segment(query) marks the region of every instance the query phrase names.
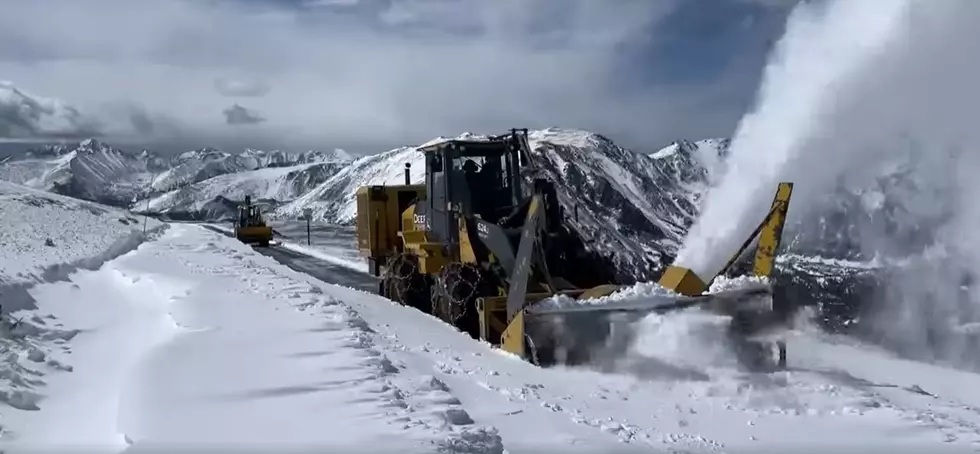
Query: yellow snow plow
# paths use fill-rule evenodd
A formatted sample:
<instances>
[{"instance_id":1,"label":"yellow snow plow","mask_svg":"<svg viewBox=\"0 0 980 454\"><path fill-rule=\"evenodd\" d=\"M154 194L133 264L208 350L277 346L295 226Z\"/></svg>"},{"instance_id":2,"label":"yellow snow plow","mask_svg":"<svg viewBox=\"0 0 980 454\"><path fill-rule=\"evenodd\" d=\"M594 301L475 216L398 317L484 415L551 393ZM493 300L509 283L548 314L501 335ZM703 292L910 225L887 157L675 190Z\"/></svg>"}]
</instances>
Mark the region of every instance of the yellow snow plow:
<instances>
[{"instance_id":1,"label":"yellow snow plow","mask_svg":"<svg viewBox=\"0 0 980 454\"><path fill-rule=\"evenodd\" d=\"M262 216L259 206L252 204L250 196L245 196L244 204L239 207L238 218L234 228L234 234L237 239L247 244L258 244L259 246L268 247L273 238L273 231L272 227L267 225Z\"/></svg>"},{"instance_id":2,"label":"yellow snow plow","mask_svg":"<svg viewBox=\"0 0 980 454\"><path fill-rule=\"evenodd\" d=\"M540 365L587 363L595 345L609 341L611 320L701 306L726 314L764 314L772 311L771 289L767 286L704 295L714 276L707 280L684 268L668 266L658 282L673 294L641 301L583 304L612 294L624 287L616 281L610 259L586 247L583 236L565 220L553 182L536 177L529 188L523 188L522 172L535 166L527 139L526 128L483 140L450 140L420 148L425 157L425 184L410 185L410 167L406 165L405 185L360 187L356 194L358 248L379 280L378 294L438 317L460 330ZM720 275L759 237L754 273L765 277L770 273L793 185L781 183L769 215ZM553 297L584 303L562 306L535 304Z\"/></svg>"},{"instance_id":3,"label":"yellow snow plow","mask_svg":"<svg viewBox=\"0 0 980 454\"><path fill-rule=\"evenodd\" d=\"M564 364L569 365L592 363L599 357L621 353L629 331L628 325L650 314L660 314L697 307L719 314L732 317L731 333L738 348L753 356L750 361L765 361L767 343L754 343L748 339L753 335L782 322L780 308L774 307L773 290L767 279L758 281L753 285L707 293L710 285L717 276L725 275L754 242L758 241L750 275L767 278L771 276L792 192L792 183L785 182L779 184L769 213L717 275L705 280L690 269L678 266L667 266L657 283L669 295L659 294L605 301L603 297L612 295L626 286L604 285L584 290L563 291L552 293L525 293L520 303L520 289L511 288L516 294L478 298L477 308L481 318L481 338L490 341L499 339L500 348L540 365ZM567 304L535 304L556 295L565 295ZM779 365L785 365L786 357L785 343L777 342Z\"/></svg>"}]
</instances>

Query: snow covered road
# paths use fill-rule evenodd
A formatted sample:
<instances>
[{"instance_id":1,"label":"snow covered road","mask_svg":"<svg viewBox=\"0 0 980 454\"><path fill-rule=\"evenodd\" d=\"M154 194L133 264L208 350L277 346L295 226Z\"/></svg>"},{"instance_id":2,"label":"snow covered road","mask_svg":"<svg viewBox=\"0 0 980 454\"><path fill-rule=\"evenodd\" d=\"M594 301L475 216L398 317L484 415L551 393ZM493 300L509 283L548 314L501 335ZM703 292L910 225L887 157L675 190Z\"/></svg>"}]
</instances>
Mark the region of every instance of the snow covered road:
<instances>
[{"instance_id":1,"label":"snow covered road","mask_svg":"<svg viewBox=\"0 0 980 454\"><path fill-rule=\"evenodd\" d=\"M980 448L980 392L974 391L977 375L893 359L884 353L853 344L839 344L805 332L790 340L790 370L766 374L747 374L725 361L726 355L698 341L713 322L693 314L645 319L645 340L614 374L556 368L543 370L468 338L432 317L356 289L329 284L299 270L330 279L330 264L288 256L267 257L232 239L196 225L174 224L160 238L105 264L100 270L75 272L68 281L38 285L30 291L39 309L22 315L62 325L39 339L44 360L29 367L42 382L37 410L5 408L0 448L9 453L28 448L141 452L182 451L198 448L287 451L522 453L554 449L566 452L717 452L772 452L804 448L923 448L935 453Z\"/></svg>"}]
</instances>

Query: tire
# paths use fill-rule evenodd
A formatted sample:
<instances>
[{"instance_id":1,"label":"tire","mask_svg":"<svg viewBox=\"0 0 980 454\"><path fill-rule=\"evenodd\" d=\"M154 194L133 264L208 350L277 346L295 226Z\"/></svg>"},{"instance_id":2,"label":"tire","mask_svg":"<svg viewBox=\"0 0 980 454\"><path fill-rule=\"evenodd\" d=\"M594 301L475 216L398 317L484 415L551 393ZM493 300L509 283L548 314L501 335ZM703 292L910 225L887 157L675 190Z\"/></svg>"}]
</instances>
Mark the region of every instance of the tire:
<instances>
[{"instance_id":1,"label":"tire","mask_svg":"<svg viewBox=\"0 0 980 454\"><path fill-rule=\"evenodd\" d=\"M439 275L434 281L432 295L432 313L447 323L478 340L480 335L479 315L476 309L476 301L479 297L493 294L488 292L488 281L481 271L476 265L453 262L444 266Z\"/></svg>"},{"instance_id":2,"label":"tire","mask_svg":"<svg viewBox=\"0 0 980 454\"><path fill-rule=\"evenodd\" d=\"M412 307L427 313L431 311L430 296L432 284L431 278L418 272L418 263L416 258L409 254L404 253L392 257L388 262L381 283L383 293L387 298L400 304Z\"/></svg>"}]
</instances>

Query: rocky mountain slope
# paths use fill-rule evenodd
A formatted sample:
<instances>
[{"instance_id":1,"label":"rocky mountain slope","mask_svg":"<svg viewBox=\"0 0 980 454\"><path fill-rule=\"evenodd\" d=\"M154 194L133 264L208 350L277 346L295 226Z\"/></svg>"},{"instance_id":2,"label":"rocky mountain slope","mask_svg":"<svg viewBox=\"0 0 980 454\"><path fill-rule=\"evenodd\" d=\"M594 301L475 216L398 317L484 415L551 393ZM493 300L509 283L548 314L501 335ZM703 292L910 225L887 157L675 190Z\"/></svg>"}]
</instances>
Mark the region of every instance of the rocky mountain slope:
<instances>
[{"instance_id":1,"label":"rocky mountain slope","mask_svg":"<svg viewBox=\"0 0 980 454\"><path fill-rule=\"evenodd\" d=\"M91 138L71 146L63 145L50 146L30 150L23 155L6 159L0 167L0 179L34 188L87 200L118 206L126 206L149 185L155 171L161 170L165 162L151 153L136 154L120 151Z\"/></svg>"},{"instance_id":2,"label":"rocky mountain slope","mask_svg":"<svg viewBox=\"0 0 980 454\"><path fill-rule=\"evenodd\" d=\"M285 167L302 164L309 164L328 161L333 162L346 162L352 160L351 156L342 150L327 152L310 151L305 153L293 154L280 151L269 152L249 149L239 154L232 154L214 149L206 148L186 152L176 156L170 162L171 166L154 178L153 188L158 191L169 191L223 175L272 167Z\"/></svg>"},{"instance_id":3,"label":"rocky mountain slope","mask_svg":"<svg viewBox=\"0 0 980 454\"><path fill-rule=\"evenodd\" d=\"M681 142L657 153L646 155L617 146L607 138L586 131L552 128L529 133L529 141L541 171L558 185L559 198L574 223L598 249L614 253L614 258L627 280L648 279L657 274L668 258L673 255L697 211L698 199L706 188L708 163L717 162L726 149L727 141ZM360 158L307 193L275 210L278 217L297 217L306 209L312 209L315 218L334 223L352 223L356 212L354 200L356 189L361 185L403 184L405 163L412 165L411 181L416 184L424 182L424 160L415 147L403 147L376 155ZM465 133L459 138L478 139L483 137ZM447 138L436 138L431 143Z\"/></svg>"},{"instance_id":4,"label":"rocky mountain slope","mask_svg":"<svg viewBox=\"0 0 980 454\"><path fill-rule=\"evenodd\" d=\"M416 184L424 183L424 162L422 154L413 147L403 147L374 155L362 157L353 161L330 177L290 202L283 205L275 210L274 217L298 218L305 209L312 209L313 218L330 223L353 224L356 213L355 195L358 187L366 185L389 185L404 184L405 164L411 164L411 183Z\"/></svg>"},{"instance_id":5,"label":"rocky mountain slope","mask_svg":"<svg viewBox=\"0 0 980 454\"><path fill-rule=\"evenodd\" d=\"M233 215L239 202L248 194L278 202L290 200L317 185L352 160L349 154L341 150L294 153L278 151L247 150L237 155L210 148L192 150L167 159L149 151L130 152L117 149L91 138L75 144L47 146L31 149L21 155L7 157L0 164L0 179L60 194L117 206L121 206L182 219L217 219Z\"/></svg>"},{"instance_id":6,"label":"rocky mountain slope","mask_svg":"<svg viewBox=\"0 0 980 454\"><path fill-rule=\"evenodd\" d=\"M270 167L223 174L186 185L137 203L136 209L164 215L172 219L197 220L216 220L230 217L236 213L238 203L249 195L258 203L263 203L274 206L281 201L290 201L330 178L349 165L348 161L326 161L280 167Z\"/></svg>"}]
</instances>

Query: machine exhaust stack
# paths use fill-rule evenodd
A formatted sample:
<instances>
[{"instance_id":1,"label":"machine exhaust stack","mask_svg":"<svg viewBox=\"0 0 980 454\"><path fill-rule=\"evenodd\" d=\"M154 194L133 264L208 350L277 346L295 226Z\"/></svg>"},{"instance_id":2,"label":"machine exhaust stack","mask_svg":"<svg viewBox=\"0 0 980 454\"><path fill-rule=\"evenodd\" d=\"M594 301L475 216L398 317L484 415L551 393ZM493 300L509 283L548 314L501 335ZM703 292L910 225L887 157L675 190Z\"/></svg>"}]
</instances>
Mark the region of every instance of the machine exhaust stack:
<instances>
[{"instance_id":1,"label":"machine exhaust stack","mask_svg":"<svg viewBox=\"0 0 980 454\"><path fill-rule=\"evenodd\" d=\"M411 185L411 163L407 163L405 164L404 177L405 185Z\"/></svg>"}]
</instances>

